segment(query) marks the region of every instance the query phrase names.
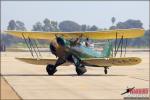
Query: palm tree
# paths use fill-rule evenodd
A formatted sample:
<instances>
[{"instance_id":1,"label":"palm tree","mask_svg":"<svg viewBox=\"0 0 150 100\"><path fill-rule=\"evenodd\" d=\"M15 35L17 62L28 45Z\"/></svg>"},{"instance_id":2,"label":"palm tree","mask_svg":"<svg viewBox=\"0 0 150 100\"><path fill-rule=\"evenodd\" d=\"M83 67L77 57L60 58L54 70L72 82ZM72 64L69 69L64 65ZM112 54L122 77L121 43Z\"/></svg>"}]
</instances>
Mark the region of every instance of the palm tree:
<instances>
[{"instance_id":1,"label":"palm tree","mask_svg":"<svg viewBox=\"0 0 150 100\"><path fill-rule=\"evenodd\" d=\"M111 19L112 25L115 23L116 19L117 18L113 17Z\"/></svg>"}]
</instances>

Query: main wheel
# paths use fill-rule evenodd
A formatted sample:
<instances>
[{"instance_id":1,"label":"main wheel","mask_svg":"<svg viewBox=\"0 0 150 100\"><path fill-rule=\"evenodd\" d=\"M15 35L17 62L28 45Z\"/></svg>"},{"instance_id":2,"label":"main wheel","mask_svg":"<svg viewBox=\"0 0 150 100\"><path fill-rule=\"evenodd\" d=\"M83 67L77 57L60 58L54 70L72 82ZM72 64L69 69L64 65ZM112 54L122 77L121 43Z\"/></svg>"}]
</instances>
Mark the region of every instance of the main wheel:
<instances>
[{"instance_id":1,"label":"main wheel","mask_svg":"<svg viewBox=\"0 0 150 100\"><path fill-rule=\"evenodd\" d=\"M83 66L79 66L81 67L76 67L76 71L78 75L82 75L86 72L87 72L86 68Z\"/></svg>"},{"instance_id":2,"label":"main wheel","mask_svg":"<svg viewBox=\"0 0 150 100\"><path fill-rule=\"evenodd\" d=\"M48 74L49 75L53 75L57 70L55 66L50 64L48 64L46 68L46 70Z\"/></svg>"}]
</instances>

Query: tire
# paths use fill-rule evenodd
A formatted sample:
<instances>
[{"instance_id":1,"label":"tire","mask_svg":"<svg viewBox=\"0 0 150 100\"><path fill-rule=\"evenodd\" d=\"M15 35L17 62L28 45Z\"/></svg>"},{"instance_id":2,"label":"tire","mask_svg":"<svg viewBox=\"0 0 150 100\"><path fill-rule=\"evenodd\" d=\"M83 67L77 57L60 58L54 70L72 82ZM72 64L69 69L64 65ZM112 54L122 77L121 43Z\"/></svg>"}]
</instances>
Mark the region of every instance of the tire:
<instances>
[{"instance_id":1,"label":"tire","mask_svg":"<svg viewBox=\"0 0 150 100\"><path fill-rule=\"evenodd\" d=\"M87 72L86 68L83 66L79 67L76 67L76 71L78 75L82 75L86 72Z\"/></svg>"},{"instance_id":2,"label":"tire","mask_svg":"<svg viewBox=\"0 0 150 100\"><path fill-rule=\"evenodd\" d=\"M46 70L48 74L49 75L53 75L57 70L55 66L50 64L48 64L46 68Z\"/></svg>"}]
</instances>

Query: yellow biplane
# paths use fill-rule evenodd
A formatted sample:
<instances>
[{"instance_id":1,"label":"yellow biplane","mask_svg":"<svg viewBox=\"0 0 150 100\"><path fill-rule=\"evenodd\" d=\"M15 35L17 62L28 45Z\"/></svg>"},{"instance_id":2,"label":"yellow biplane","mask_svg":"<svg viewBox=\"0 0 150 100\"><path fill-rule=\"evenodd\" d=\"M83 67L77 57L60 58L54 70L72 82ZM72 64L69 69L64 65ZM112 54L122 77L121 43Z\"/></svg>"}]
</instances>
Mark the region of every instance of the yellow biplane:
<instances>
[{"instance_id":1,"label":"yellow biplane","mask_svg":"<svg viewBox=\"0 0 150 100\"><path fill-rule=\"evenodd\" d=\"M56 68L61 65L67 65L74 64L75 66L76 71L78 75L82 75L87 71L85 67L85 66L94 67L103 67L104 69L104 73L107 74L107 69L112 66L128 66L138 64L141 62L141 59L137 57L128 57L122 56L122 54L123 50L126 54L127 39L140 37L144 35L144 30L142 29L117 29L115 30L96 31L92 32L37 32L17 31L13 31L9 30L5 32L11 35L24 39L30 51L33 58L15 58L17 59L31 64L42 65L47 65L46 70L47 71L49 75L53 75L57 70ZM58 59L56 59L36 58L33 55L33 51L35 51L33 44L38 45L33 41L36 39L45 39L49 41L50 41L50 46L49 46L51 53L55 55ZM100 41L101 40L108 40L104 45L102 50L98 51L94 49L91 41L90 40ZM120 58L115 55L117 54L120 49Z\"/></svg>"}]
</instances>

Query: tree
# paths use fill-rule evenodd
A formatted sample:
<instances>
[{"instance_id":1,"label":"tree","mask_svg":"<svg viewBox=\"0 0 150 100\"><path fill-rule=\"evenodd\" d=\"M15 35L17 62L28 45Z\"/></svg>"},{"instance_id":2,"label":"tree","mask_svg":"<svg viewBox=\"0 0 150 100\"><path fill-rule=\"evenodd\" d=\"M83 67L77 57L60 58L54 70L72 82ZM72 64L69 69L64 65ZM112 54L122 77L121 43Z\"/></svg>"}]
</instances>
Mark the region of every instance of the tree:
<instances>
[{"instance_id":1,"label":"tree","mask_svg":"<svg viewBox=\"0 0 150 100\"><path fill-rule=\"evenodd\" d=\"M97 31L98 29L98 27L94 25L90 28L89 32L90 31Z\"/></svg>"},{"instance_id":2,"label":"tree","mask_svg":"<svg viewBox=\"0 0 150 100\"><path fill-rule=\"evenodd\" d=\"M16 30L16 22L14 20L10 20L7 27L7 30Z\"/></svg>"},{"instance_id":3,"label":"tree","mask_svg":"<svg viewBox=\"0 0 150 100\"><path fill-rule=\"evenodd\" d=\"M57 21L51 21L50 24L51 22L52 31L56 32L59 31L58 25Z\"/></svg>"},{"instance_id":4,"label":"tree","mask_svg":"<svg viewBox=\"0 0 150 100\"><path fill-rule=\"evenodd\" d=\"M49 25L50 24L50 20L47 18L45 18L43 22L45 25Z\"/></svg>"},{"instance_id":5,"label":"tree","mask_svg":"<svg viewBox=\"0 0 150 100\"><path fill-rule=\"evenodd\" d=\"M85 25L81 25L81 31L87 31L87 25L83 24Z\"/></svg>"},{"instance_id":6,"label":"tree","mask_svg":"<svg viewBox=\"0 0 150 100\"><path fill-rule=\"evenodd\" d=\"M32 31L47 31L45 32L51 31L55 31L53 32L59 31L58 25L57 21L50 21L49 19L45 18L43 22L44 25L43 26L41 22L37 22L34 26L33 24L33 28Z\"/></svg>"},{"instance_id":7,"label":"tree","mask_svg":"<svg viewBox=\"0 0 150 100\"><path fill-rule=\"evenodd\" d=\"M60 30L63 31L69 31L67 32L76 31L81 31L81 28L79 24L75 22L71 21L64 21L60 23L59 26Z\"/></svg>"},{"instance_id":8,"label":"tree","mask_svg":"<svg viewBox=\"0 0 150 100\"><path fill-rule=\"evenodd\" d=\"M33 28L32 31L43 31L43 27L41 22L37 22L34 26L33 24Z\"/></svg>"},{"instance_id":9,"label":"tree","mask_svg":"<svg viewBox=\"0 0 150 100\"><path fill-rule=\"evenodd\" d=\"M112 25L115 23L116 19L117 18L113 17L111 19Z\"/></svg>"},{"instance_id":10,"label":"tree","mask_svg":"<svg viewBox=\"0 0 150 100\"><path fill-rule=\"evenodd\" d=\"M118 22L116 26L118 29L123 29L136 28L143 28L143 24L140 20L136 20L130 19L124 22Z\"/></svg>"},{"instance_id":11,"label":"tree","mask_svg":"<svg viewBox=\"0 0 150 100\"><path fill-rule=\"evenodd\" d=\"M26 30L25 25L24 23L20 21L10 20L8 24L8 25L7 29L10 30L16 30L25 31Z\"/></svg>"},{"instance_id":12,"label":"tree","mask_svg":"<svg viewBox=\"0 0 150 100\"><path fill-rule=\"evenodd\" d=\"M52 27L49 19L48 18L44 18L46 19L42 22L44 23L43 30L44 31L49 32L47 31L52 31Z\"/></svg>"},{"instance_id":13,"label":"tree","mask_svg":"<svg viewBox=\"0 0 150 100\"><path fill-rule=\"evenodd\" d=\"M116 29L116 26L111 26L109 29L111 30Z\"/></svg>"},{"instance_id":14,"label":"tree","mask_svg":"<svg viewBox=\"0 0 150 100\"><path fill-rule=\"evenodd\" d=\"M16 21L16 30L26 31L24 30L26 30L25 25L24 23L20 21Z\"/></svg>"}]
</instances>

